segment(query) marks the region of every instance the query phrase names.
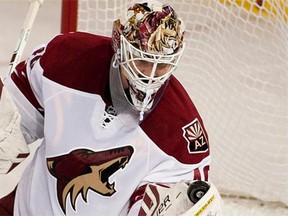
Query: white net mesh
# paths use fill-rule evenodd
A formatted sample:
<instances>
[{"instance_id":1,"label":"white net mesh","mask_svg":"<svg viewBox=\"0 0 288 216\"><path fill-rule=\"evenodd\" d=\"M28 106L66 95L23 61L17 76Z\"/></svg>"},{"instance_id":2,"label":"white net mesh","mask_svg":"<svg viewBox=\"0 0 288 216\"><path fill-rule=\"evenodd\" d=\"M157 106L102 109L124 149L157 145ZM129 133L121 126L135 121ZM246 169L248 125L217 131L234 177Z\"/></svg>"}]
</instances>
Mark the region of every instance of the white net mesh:
<instances>
[{"instance_id":1,"label":"white net mesh","mask_svg":"<svg viewBox=\"0 0 288 216\"><path fill-rule=\"evenodd\" d=\"M211 149L213 160L211 168L211 179L221 192L230 196L239 196L250 197L269 202L279 202L288 206L288 78L287 70L288 66L288 0L177 0L170 3L186 23L186 42L187 48L181 61L179 69L175 74L185 86L203 118L209 134ZM112 23L127 6L131 5L131 1L119 0L79 0L78 30L87 31L107 36L111 36Z\"/></svg>"}]
</instances>

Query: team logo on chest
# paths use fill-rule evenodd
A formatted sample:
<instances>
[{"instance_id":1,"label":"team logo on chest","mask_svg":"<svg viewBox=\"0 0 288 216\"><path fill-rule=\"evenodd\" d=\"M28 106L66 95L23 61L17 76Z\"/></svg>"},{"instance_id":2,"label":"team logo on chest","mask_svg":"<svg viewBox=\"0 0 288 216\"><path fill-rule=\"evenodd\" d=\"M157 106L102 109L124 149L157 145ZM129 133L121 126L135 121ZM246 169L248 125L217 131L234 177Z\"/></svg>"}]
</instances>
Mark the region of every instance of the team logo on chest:
<instances>
[{"instance_id":1,"label":"team logo on chest","mask_svg":"<svg viewBox=\"0 0 288 216\"><path fill-rule=\"evenodd\" d=\"M201 125L198 120L197 118L182 128L183 132L183 137L187 140L188 144L187 146L189 153L199 153L206 152L208 149L208 143L204 132Z\"/></svg>"},{"instance_id":2,"label":"team logo on chest","mask_svg":"<svg viewBox=\"0 0 288 216\"><path fill-rule=\"evenodd\" d=\"M112 196L116 191L115 186L115 182L111 183L109 181L109 177L121 168L123 169L130 160L134 151L133 146L126 146L97 152L87 149L76 149L67 154L51 158L47 158L47 166L50 174L56 178L57 182L57 191L58 201L64 214L66 214L66 200L69 193L72 207L76 212L76 199L80 194L85 202L87 202L87 195L89 190L95 192L101 196Z\"/></svg>"}]
</instances>

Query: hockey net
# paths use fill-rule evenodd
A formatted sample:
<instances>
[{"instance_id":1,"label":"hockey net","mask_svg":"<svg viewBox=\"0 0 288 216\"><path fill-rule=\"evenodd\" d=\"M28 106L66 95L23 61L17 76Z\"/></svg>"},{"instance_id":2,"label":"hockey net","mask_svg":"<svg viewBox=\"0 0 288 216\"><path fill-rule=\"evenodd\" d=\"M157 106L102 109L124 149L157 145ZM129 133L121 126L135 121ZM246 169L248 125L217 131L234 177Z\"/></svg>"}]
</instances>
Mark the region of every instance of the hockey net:
<instances>
[{"instance_id":1,"label":"hockey net","mask_svg":"<svg viewBox=\"0 0 288 216\"><path fill-rule=\"evenodd\" d=\"M211 178L224 197L234 197L240 200L259 201L261 206L273 205L284 206L279 215L287 211L288 201L288 85L288 23L288 0L177 0L170 3L176 10L186 24L186 51L175 76L179 78L188 91L203 118L209 135L212 155ZM62 23L62 27L67 27L64 31L75 30L73 26L77 26L77 30L110 36L113 22L132 2L127 0L85 0L71 1L63 0L63 7L66 21ZM245 209L239 209L242 213L237 215L250 215L244 213ZM246 208L252 212L255 206ZM265 211L272 215L271 209ZM235 212L235 207L231 205Z\"/></svg>"}]
</instances>

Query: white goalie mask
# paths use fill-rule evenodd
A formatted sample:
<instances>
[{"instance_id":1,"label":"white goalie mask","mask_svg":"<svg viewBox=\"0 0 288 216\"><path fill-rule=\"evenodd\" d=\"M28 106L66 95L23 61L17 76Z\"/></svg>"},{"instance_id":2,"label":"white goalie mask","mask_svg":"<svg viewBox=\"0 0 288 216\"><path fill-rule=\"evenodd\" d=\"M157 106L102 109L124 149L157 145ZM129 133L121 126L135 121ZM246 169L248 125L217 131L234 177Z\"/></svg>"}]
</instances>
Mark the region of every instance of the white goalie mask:
<instances>
[{"instance_id":1,"label":"white goalie mask","mask_svg":"<svg viewBox=\"0 0 288 216\"><path fill-rule=\"evenodd\" d=\"M173 71L175 70L183 52L183 48L176 53L177 54L167 55L151 54L147 52L142 51L138 49L129 43L125 37L121 35L120 64L123 73L128 82L131 101L135 108L141 112L142 114L152 108L153 103L156 98L155 98L158 91L169 78Z\"/></svg>"},{"instance_id":2,"label":"white goalie mask","mask_svg":"<svg viewBox=\"0 0 288 216\"><path fill-rule=\"evenodd\" d=\"M116 54L115 60L119 66L121 72L124 77L123 85L129 101L140 113L140 120L143 120L143 114L151 111L162 95L160 89L163 89L173 71L175 70L184 50L183 36L185 27L182 21L177 16L174 10L171 6L160 3L156 1L151 1L148 3L141 3L133 5L128 10L122 17L114 22L112 37L113 47Z\"/></svg>"}]
</instances>

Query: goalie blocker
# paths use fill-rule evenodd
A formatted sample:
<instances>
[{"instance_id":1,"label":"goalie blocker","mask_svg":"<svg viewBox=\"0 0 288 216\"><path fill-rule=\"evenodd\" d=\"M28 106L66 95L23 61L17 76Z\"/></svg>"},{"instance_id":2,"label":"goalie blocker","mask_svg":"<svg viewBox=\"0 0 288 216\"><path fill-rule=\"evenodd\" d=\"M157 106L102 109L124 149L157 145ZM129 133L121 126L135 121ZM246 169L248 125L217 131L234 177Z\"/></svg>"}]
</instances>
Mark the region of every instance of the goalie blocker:
<instances>
[{"instance_id":1,"label":"goalie blocker","mask_svg":"<svg viewBox=\"0 0 288 216\"><path fill-rule=\"evenodd\" d=\"M213 184L209 182L199 181L195 181L187 182L183 181L175 184L170 187L153 183L147 185L139 214L141 216L199 216L218 216L223 215L221 210L223 205L223 202L219 193L216 188Z\"/></svg>"}]
</instances>

